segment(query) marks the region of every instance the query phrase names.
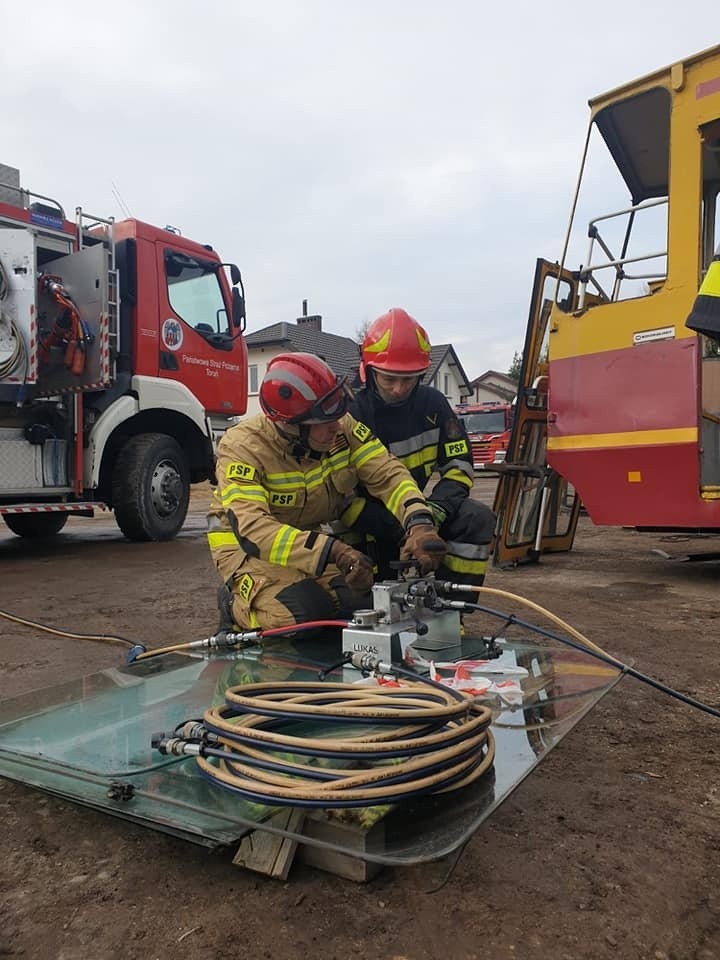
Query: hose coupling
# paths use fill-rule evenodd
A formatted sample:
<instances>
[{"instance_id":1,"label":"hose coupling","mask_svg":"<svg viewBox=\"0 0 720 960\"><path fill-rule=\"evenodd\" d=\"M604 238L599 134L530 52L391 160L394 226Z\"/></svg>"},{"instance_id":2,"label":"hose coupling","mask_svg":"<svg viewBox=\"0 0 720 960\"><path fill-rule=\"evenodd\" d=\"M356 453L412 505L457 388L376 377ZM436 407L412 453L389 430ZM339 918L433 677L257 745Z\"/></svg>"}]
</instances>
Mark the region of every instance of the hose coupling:
<instances>
[{"instance_id":1,"label":"hose coupling","mask_svg":"<svg viewBox=\"0 0 720 960\"><path fill-rule=\"evenodd\" d=\"M133 664L140 655L146 652L146 647L141 644L136 644L132 646L127 655L127 664L129 665Z\"/></svg>"}]
</instances>

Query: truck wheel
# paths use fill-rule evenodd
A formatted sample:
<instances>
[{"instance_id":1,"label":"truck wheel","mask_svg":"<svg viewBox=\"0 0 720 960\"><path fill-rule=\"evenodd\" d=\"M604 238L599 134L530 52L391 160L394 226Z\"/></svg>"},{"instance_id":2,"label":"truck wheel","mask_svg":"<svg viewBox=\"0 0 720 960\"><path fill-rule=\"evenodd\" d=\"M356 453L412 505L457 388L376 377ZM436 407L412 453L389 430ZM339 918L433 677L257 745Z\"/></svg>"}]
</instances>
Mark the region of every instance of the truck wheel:
<instances>
[{"instance_id":1,"label":"truck wheel","mask_svg":"<svg viewBox=\"0 0 720 960\"><path fill-rule=\"evenodd\" d=\"M170 436L158 433L148 433L130 438L122 448L115 463L112 485L112 499L116 520L120 529L127 538L134 541L156 541L173 539L181 528L187 513L190 491L189 469L185 456L177 442Z\"/></svg>"},{"instance_id":2,"label":"truck wheel","mask_svg":"<svg viewBox=\"0 0 720 960\"><path fill-rule=\"evenodd\" d=\"M52 537L62 530L68 519L68 514L64 512L44 512L42 513L16 514L4 514L3 519L10 530L18 536L28 538L39 539Z\"/></svg>"}]
</instances>

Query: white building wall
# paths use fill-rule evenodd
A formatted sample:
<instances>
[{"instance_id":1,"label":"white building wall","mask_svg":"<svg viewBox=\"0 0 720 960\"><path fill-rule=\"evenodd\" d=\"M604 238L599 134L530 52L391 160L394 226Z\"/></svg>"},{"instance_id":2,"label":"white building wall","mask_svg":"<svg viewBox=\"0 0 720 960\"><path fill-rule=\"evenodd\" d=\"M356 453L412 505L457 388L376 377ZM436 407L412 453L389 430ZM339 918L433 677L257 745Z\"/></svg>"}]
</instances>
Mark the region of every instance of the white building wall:
<instances>
[{"instance_id":1,"label":"white building wall","mask_svg":"<svg viewBox=\"0 0 720 960\"><path fill-rule=\"evenodd\" d=\"M281 344L275 344L262 347L248 347L248 399L246 416L251 416L259 412L258 389L265 373L268 363L276 356L287 351L287 347Z\"/></svg>"},{"instance_id":2,"label":"white building wall","mask_svg":"<svg viewBox=\"0 0 720 960\"><path fill-rule=\"evenodd\" d=\"M462 402L461 397L461 385L463 382L460 377L456 366L449 362L450 358L448 354L443 360L438 368L431 385L435 387L446 396L451 406L457 406Z\"/></svg>"}]
</instances>

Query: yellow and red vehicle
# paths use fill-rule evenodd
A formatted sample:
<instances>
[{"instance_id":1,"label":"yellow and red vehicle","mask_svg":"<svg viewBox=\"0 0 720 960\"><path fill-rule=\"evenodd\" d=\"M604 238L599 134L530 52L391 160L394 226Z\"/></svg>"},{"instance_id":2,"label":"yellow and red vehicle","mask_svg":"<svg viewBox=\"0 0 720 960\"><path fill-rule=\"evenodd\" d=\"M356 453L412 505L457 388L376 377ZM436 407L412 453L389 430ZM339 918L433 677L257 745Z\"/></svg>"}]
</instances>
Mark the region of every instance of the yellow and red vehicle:
<instances>
[{"instance_id":1,"label":"yellow and red vehicle","mask_svg":"<svg viewBox=\"0 0 720 960\"><path fill-rule=\"evenodd\" d=\"M0 514L14 534L39 538L59 532L70 514L92 516L96 509L112 508L123 534L134 540L169 540L180 530L187 510L191 484L213 476L215 440L233 417L245 412L247 397L247 352L244 340L245 309L241 275L236 264L224 264L212 247L140 221L92 217L78 207L71 222L58 202L20 187L19 170L0 164Z\"/></svg>"},{"instance_id":2,"label":"yellow and red vehicle","mask_svg":"<svg viewBox=\"0 0 720 960\"><path fill-rule=\"evenodd\" d=\"M505 459L512 424L513 408L511 404L491 401L477 404L461 404L456 407L456 411L465 428L470 443L474 469L481 470Z\"/></svg>"},{"instance_id":3,"label":"yellow and red vehicle","mask_svg":"<svg viewBox=\"0 0 720 960\"><path fill-rule=\"evenodd\" d=\"M590 100L590 123L569 227L559 263L538 260L525 347L515 424L495 507L503 513L495 559L510 561L570 547L580 498L595 524L628 526L643 530L720 530L720 358L718 344L686 326L700 283L720 242L720 47L715 47Z\"/></svg>"}]
</instances>

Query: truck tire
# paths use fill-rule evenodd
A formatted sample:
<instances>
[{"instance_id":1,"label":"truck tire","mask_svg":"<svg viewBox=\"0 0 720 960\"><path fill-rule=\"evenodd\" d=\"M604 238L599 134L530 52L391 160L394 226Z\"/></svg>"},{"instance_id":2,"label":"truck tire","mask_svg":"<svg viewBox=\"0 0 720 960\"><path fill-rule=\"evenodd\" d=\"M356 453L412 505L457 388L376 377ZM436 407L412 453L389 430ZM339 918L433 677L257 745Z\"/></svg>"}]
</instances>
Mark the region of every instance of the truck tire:
<instances>
[{"instance_id":1,"label":"truck tire","mask_svg":"<svg viewBox=\"0 0 720 960\"><path fill-rule=\"evenodd\" d=\"M4 514L3 519L10 530L18 536L31 539L42 539L54 536L62 530L68 519L68 514L64 512L42 512L40 513L16 514Z\"/></svg>"},{"instance_id":2,"label":"truck tire","mask_svg":"<svg viewBox=\"0 0 720 960\"><path fill-rule=\"evenodd\" d=\"M112 500L116 521L123 534L132 541L161 541L173 539L181 528L187 513L190 491L189 469L185 455L176 441L168 435L157 433L136 435L129 439L122 448L115 463L112 484Z\"/></svg>"}]
</instances>

